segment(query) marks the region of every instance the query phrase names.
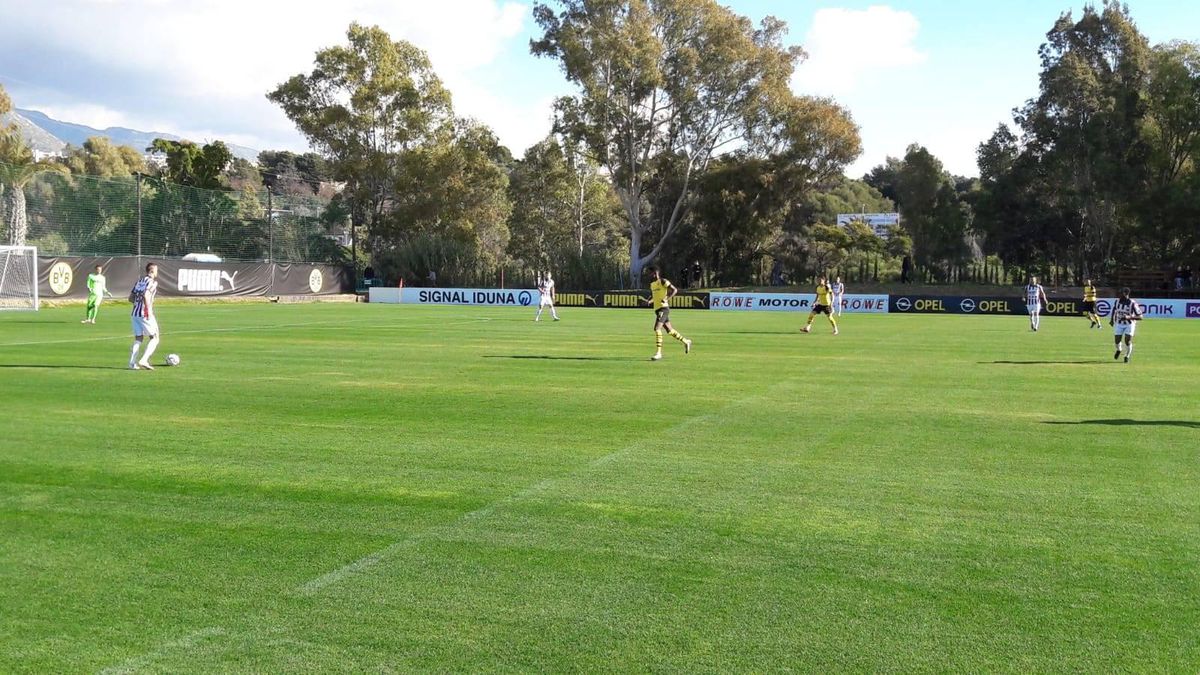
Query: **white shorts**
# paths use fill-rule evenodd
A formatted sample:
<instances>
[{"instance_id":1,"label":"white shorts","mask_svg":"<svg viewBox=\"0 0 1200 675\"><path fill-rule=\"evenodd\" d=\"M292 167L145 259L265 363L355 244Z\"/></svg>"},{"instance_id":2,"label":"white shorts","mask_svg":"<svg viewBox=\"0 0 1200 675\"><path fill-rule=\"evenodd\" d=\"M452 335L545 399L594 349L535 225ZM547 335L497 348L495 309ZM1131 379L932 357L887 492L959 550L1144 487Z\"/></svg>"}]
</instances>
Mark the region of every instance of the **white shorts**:
<instances>
[{"instance_id":1,"label":"white shorts","mask_svg":"<svg viewBox=\"0 0 1200 675\"><path fill-rule=\"evenodd\" d=\"M1136 330L1136 322L1131 322L1127 323L1116 323L1114 326L1114 336L1125 336L1134 337Z\"/></svg>"},{"instance_id":2,"label":"white shorts","mask_svg":"<svg viewBox=\"0 0 1200 675\"><path fill-rule=\"evenodd\" d=\"M133 334L136 336L155 336L159 335L159 328L155 317L151 317L145 318L137 316L132 316L132 324Z\"/></svg>"},{"instance_id":3,"label":"white shorts","mask_svg":"<svg viewBox=\"0 0 1200 675\"><path fill-rule=\"evenodd\" d=\"M540 297L540 306L553 306L553 301L551 297L544 295Z\"/></svg>"},{"instance_id":4,"label":"white shorts","mask_svg":"<svg viewBox=\"0 0 1200 675\"><path fill-rule=\"evenodd\" d=\"M1036 303L1032 304L1027 304L1027 310L1029 314L1034 314L1040 312L1041 307L1040 303Z\"/></svg>"}]
</instances>

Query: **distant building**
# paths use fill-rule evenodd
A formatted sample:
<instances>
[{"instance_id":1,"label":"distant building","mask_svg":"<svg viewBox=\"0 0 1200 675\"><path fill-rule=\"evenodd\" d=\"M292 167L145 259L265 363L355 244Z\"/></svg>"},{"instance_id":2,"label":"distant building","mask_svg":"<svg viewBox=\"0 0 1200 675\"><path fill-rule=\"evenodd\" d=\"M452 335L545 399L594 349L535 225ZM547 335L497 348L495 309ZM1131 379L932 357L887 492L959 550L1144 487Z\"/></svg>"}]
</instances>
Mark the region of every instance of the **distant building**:
<instances>
[{"instance_id":1,"label":"distant building","mask_svg":"<svg viewBox=\"0 0 1200 675\"><path fill-rule=\"evenodd\" d=\"M32 154L34 161L38 161L59 159L65 157L64 151L45 151L37 149L33 149Z\"/></svg>"}]
</instances>

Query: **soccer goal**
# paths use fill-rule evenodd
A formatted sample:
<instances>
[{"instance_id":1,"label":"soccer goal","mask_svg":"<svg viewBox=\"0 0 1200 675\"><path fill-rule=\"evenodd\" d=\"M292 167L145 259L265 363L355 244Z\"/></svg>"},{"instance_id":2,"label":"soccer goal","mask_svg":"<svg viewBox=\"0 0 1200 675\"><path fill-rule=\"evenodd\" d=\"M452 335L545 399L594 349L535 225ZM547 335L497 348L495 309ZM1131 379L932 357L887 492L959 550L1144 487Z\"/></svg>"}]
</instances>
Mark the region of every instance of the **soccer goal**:
<instances>
[{"instance_id":1,"label":"soccer goal","mask_svg":"<svg viewBox=\"0 0 1200 675\"><path fill-rule=\"evenodd\" d=\"M37 263L37 247L0 245L0 311L9 310L31 310L35 311L39 308Z\"/></svg>"}]
</instances>

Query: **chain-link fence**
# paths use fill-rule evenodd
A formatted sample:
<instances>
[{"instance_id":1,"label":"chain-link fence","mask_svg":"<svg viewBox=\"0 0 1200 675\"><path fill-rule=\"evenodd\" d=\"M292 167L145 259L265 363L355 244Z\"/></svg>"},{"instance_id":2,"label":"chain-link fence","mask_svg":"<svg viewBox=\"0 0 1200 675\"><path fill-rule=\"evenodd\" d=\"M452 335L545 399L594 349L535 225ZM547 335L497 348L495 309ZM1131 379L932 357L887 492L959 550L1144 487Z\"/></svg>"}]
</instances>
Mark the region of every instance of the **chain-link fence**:
<instances>
[{"instance_id":1,"label":"chain-link fence","mask_svg":"<svg viewBox=\"0 0 1200 675\"><path fill-rule=\"evenodd\" d=\"M177 257L195 253L210 253L229 260L248 260L343 263L349 256L337 236L347 228L345 218L331 210L329 200L315 195L271 194L261 187L232 191L208 190L170 183L154 177L137 176L105 178L45 171L27 177L19 184L0 185L0 226L7 242L23 208L25 241L47 255L135 255Z\"/></svg>"}]
</instances>

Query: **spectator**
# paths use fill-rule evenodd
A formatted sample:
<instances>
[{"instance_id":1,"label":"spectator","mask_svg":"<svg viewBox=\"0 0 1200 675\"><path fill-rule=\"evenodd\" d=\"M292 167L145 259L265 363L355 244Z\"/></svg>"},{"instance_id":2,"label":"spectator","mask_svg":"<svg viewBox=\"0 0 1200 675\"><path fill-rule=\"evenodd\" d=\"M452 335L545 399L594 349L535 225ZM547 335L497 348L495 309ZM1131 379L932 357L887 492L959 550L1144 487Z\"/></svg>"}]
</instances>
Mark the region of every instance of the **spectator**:
<instances>
[{"instance_id":1,"label":"spectator","mask_svg":"<svg viewBox=\"0 0 1200 675\"><path fill-rule=\"evenodd\" d=\"M912 257L905 255L902 261L901 278L901 283L910 283L910 279L912 268Z\"/></svg>"},{"instance_id":2,"label":"spectator","mask_svg":"<svg viewBox=\"0 0 1200 675\"><path fill-rule=\"evenodd\" d=\"M680 274L680 278L683 288L688 288L691 286L689 274L689 266L685 263L681 269Z\"/></svg>"},{"instance_id":3,"label":"spectator","mask_svg":"<svg viewBox=\"0 0 1200 675\"><path fill-rule=\"evenodd\" d=\"M429 287L437 287L437 277L436 272L431 268L427 277L427 282Z\"/></svg>"},{"instance_id":4,"label":"spectator","mask_svg":"<svg viewBox=\"0 0 1200 675\"><path fill-rule=\"evenodd\" d=\"M1178 266L1174 278L1174 286L1175 290L1184 290L1186 279L1183 267Z\"/></svg>"},{"instance_id":5,"label":"spectator","mask_svg":"<svg viewBox=\"0 0 1200 675\"><path fill-rule=\"evenodd\" d=\"M1193 288L1192 270L1190 265L1184 266L1184 282L1186 287L1190 289Z\"/></svg>"},{"instance_id":6,"label":"spectator","mask_svg":"<svg viewBox=\"0 0 1200 675\"><path fill-rule=\"evenodd\" d=\"M784 284L783 273L783 266L781 260L775 260L771 273L771 286L781 286Z\"/></svg>"},{"instance_id":7,"label":"spectator","mask_svg":"<svg viewBox=\"0 0 1200 675\"><path fill-rule=\"evenodd\" d=\"M703 270L700 262L697 259L692 266L692 279L694 287L703 285L702 282Z\"/></svg>"}]
</instances>

